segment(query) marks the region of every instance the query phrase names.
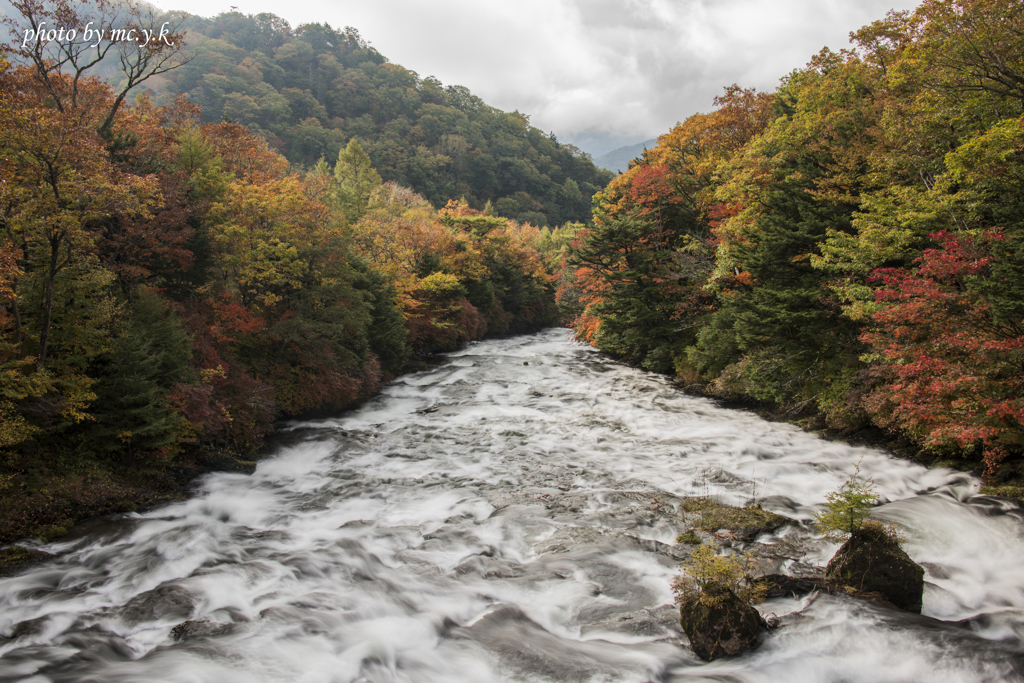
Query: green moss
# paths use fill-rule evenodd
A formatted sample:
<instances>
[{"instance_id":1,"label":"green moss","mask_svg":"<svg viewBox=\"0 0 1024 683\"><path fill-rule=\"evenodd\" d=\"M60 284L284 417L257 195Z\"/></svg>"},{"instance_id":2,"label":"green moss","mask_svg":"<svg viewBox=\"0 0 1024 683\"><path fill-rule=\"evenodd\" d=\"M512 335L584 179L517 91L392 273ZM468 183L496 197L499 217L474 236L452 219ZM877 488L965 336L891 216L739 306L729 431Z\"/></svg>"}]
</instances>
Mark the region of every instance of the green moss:
<instances>
[{"instance_id":1,"label":"green moss","mask_svg":"<svg viewBox=\"0 0 1024 683\"><path fill-rule=\"evenodd\" d=\"M20 546L13 546L0 549L0 569L20 564L32 559L32 554L26 549Z\"/></svg>"},{"instance_id":2,"label":"green moss","mask_svg":"<svg viewBox=\"0 0 1024 683\"><path fill-rule=\"evenodd\" d=\"M1024 487L1020 486L1010 485L995 486L985 485L981 487L979 492L984 495L998 496L1008 498L1024 503Z\"/></svg>"},{"instance_id":3,"label":"green moss","mask_svg":"<svg viewBox=\"0 0 1024 683\"><path fill-rule=\"evenodd\" d=\"M676 541L679 544L691 544L698 545L702 544L701 539L695 534L693 530L691 530L677 536Z\"/></svg>"},{"instance_id":4,"label":"green moss","mask_svg":"<svg viewBox=\"0 0 1024 683\"><path fill-rule=\"evenodd\" d=\"M66 519L55 524L37 529L32 535L44 542L48 542L56 539L65 536L74 525L74 520Z\"/></svg>"},{"instance_id":5,"label":"green moss","mask_svg":"<svg viewBox=\"0 0 1024 683\"><path fill-rule=\"evenodd\" d=\"M723 529L728 530L745 539L753 540L760 533L774 531L789 522L788 518L763 509L758 505L739 507L723 505L709 499L689 499L681 505L682 511L699 514L698 519L693 523L694 528L711 533Z\"/></svg>"},{"instance_id":6,"label":"green moss","mask_svg":"<svg viewBox=\"0 0 1024 683\"><path fill-rule=\"evenodd\" d=\"M685 500L681 504L681 510L684 512L699 512L710 507L715 507L720 505L707 498L690 498Z\"/></svg>"}]
</instances>

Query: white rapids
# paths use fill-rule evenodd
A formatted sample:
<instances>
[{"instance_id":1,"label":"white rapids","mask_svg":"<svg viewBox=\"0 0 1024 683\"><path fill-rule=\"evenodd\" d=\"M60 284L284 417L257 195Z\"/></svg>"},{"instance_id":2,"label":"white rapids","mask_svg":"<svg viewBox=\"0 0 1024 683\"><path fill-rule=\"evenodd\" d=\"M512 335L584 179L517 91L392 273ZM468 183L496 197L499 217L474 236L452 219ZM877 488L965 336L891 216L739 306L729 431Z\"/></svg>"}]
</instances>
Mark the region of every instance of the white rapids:
<instances>
[{"instance_id":1,"label":"white rapids","mask_svg":"<svg viewBox=\"0 0 1024 683\"><path fill-rule=\"evenodd\" d=\"M573 681L601 683L662 681L904 683L1024 680L1024 546L1021 511L1014 505L976 494L977 480L948 470L929 470L873 450L828 442L788 426L682 394L668 379L614 363L586 346L570 343L566 330L471 344L432 370L401 377L365 406L338 418L286 425L271 456L252 475L212 474L190 500L111 520L87 535L42 547L58 557L0 581L0 681L242 683ZM782 573L805 574L824 564L837 547L816 537L808 521L859 462L885 501L876 514L903 525L908 554L927 569L923 616L910 615L840 595L770 600L759 608L782 616L782 623L750 654L705 665L687 649L669 585L689 551L673 539L684 529L678 510L681 497L706 494L737 505L760 499L765 507L800 521L753 543Z\"/></svg>"}]
</instances>

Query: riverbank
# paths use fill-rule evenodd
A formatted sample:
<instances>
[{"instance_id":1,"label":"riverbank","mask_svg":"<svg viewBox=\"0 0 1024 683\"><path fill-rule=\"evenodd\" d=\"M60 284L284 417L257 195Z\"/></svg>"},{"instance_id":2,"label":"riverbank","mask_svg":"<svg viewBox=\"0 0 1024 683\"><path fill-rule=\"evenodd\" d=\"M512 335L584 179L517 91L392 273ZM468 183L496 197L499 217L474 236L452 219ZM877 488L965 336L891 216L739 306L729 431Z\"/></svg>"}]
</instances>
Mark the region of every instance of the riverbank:
<instances>
[{"instance_id":1,"label":"riverbank","mask_svg":"<svg viewBox=\"0 0 1024 683\"><path fill-rule=\"evenodd\" d=\"M14 479L0 493L0 575L46 557L43 553L15 544L53 541L71 533L76 525L109 514L139 511L189 497L200 477L215 472L250 473L255 470L256 462L274 449L276 431L266 436L263 446L248 457L217 449L192 449L165 467L123 465L116 469L95 466L81 471L67 471L44 478L37 474L32 480ZM442 355L412 357L401 376L434 368L441 362ZM352 406L349 410L358 409L364 401Z\"/></svg>"},{"instance_id":2,"label":"riverbank","mask_svg":"<svg viewBox=\"0 0 1024 683\"><path fill-rule=\"evenodd\" d=\"M680 390L686 393L707 398L726 408L751 412L769 421L791 424L827 440L855 446L879 449L899 458L931 468L945 468L967 473L986 482L979 488L980 493L1006 498L1024 505L1024 461L1012 459L1002 462L994 475L984 479L985 463L979 459L973 459L964 451L952 451L940 452L921 447L899 432L891 432L874 425L865 425L842 429L830 426L821 410L805 407L795 412L791 406L782 406L741 398L725 398L703 390L699 385L680 385Z\"/></svg>"},{"instance_id":3,"label":"riverbank","mask_svg":"<svg viewBox=\"0 0 1024 683\"><path fill-rule=\"evenodd\" d=\"M256 462L239 459L223 452L195 450L164 469L127 468L117 472L93 470L54 477L30 489L25 485L4 491L0 506L0 545L35 539L46 543L64 536L77 524L89 519L113 513L132 512L186 497L199 477L212 472L252 472ZM0 571L7 567L33 560L36 556L14 547L0 549Z\"/></svg>"}]
</instances>

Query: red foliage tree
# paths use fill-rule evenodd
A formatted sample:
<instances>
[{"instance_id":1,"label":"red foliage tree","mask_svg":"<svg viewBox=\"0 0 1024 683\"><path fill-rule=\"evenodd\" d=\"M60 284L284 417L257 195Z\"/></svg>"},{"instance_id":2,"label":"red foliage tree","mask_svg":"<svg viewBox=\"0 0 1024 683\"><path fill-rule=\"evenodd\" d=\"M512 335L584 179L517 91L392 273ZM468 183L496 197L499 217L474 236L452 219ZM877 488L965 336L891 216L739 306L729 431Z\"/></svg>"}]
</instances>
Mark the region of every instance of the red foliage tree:
<instances>
[{"instance_id":1,"label":"red foliage tree","mask_svg":"<svg viewBox=\"0 0 1024 683\"><path fill-rule=\"evenodd\" d=\"M873 316L877 326L861 336L881 362L883 383L870 393L865 402L879 424L904 428L933 444L981 445L989 475L1002 459L1024 442L1024 336L1018 326L1002 324L993 313L992 303L978 294L972 285L991 277L992 246L1006 238L999 231L988 231L976 237L943 231L930 235L940 246L921 252L916 269L890 268L875 270L872 280L883 283L875 298L889 305Z\"/></svg>"}]
</instances>

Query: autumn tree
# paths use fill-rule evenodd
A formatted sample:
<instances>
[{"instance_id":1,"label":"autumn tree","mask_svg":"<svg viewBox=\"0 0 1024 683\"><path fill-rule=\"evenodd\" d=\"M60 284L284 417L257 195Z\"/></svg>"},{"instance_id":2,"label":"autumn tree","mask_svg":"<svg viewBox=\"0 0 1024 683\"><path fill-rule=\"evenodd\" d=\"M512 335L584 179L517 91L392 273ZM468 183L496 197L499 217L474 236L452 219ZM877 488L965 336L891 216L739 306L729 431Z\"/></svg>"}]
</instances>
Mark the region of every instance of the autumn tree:
<instances>
[{"instance_id":1,"label":"autumn tree","mask_svg":"<svg viewBox=\"0 0 1024 683\"><path fill-rule=\"evenodd\" d=\"M569 263L578 268L585 268L584 274L598 279L603 286L600 290L600 297L587 307L586 314L600 318L601 325L593 340L598 347L654 370L671 371L673 355L680 352L680 323L671 319L677 293L673 275L673 249L679 245L679 236L650 217L635 211L628 214L600 215L594 226L570 252Z\"/></svg>"},{"instance_id":2,"label":"autumn tree","mask_svg":"<svg viewBox=\"0 0 1024 683\"><path fill-rule=\"evenodd\" d=\"M915 26L921 34L913 49L931 63L929 86L946 92L983 92L1024 103L1024 10L1019 3L993 0L926 0L915 14Z\"/></svg>"},{"instance_id":3,"label":"autumn tree","mask_svg":"<svg viewBox=\"0 0 1024 683\"><path fill-rule=\"evenodd\" d=\"M582 234L570 254L569 262L575 269L575 283L582 308L574 324L578 336L606 350L655 370L686 372L689 365L685 349L696 342L696 335L715 304L706 287L715 265L712 228L721 211L716 197L718 167L740 151L747 142L767 125L773 97L732 86L714 102L719 109L711 113L694 115L659 139L659 144L596 196L595 227Z\"/></svg>"},{"instance_id":4,"label":"autumn tree","mask_svg":"<svg viewBox=\"0 0 1024 683\"><path fill-rule=\"evenodd\" d=\"M7 68L0 75L0 106L9 116L0 137L0 146L4 151L5 174L12 179L0 188L1 223L9 239L18 246L30 266L25 272L40 283L41 294L37 308L17 315L24 320L14 334L22 340L22 356L33 355L40 370L46 365L51 343L54 299L59 277L73 267L90 269L89 261L102 219L116 213L128 217L147 217L160 198L154 179L121 172L112 162L97 131L95 114L111 101L108 87L92 78L76 84L78 107L65 113L45 106L51 88L59 86L55 81L42 88L28 67ZM33 331L32 348L26 347L25 324ZM69 89L73 85L62 78L60 88Z\"/></svg>"},{"instance_id":5,"label":"autumn tree","mask_svg":"<svg viewBox=\"0 0 1024 683\"><path fill-rule=\"evenodd\" d=\"M1024 361L1024 328L1021 323L1019 299L1010 305L1010 297L989 299L981 293L995 285L1001 289L1019 289L1017 277L1024 266L1021 236L992 231L976 236L959 236L946 232L933 234L936 246L923 252L914 269L879 269L873 276L884 284L877 297L886 306L874 316L875 325L863 335L881 362L881 381L865 400L881 425L900 428L934 446L952 445L974 449L984 459L990 476L1002 460L1018 446L1024 433L1024 387L1019 369ZM1000 298L1010 306L1000 306Z\"/></svg>"}]
</instances>

